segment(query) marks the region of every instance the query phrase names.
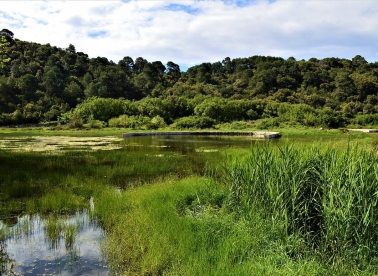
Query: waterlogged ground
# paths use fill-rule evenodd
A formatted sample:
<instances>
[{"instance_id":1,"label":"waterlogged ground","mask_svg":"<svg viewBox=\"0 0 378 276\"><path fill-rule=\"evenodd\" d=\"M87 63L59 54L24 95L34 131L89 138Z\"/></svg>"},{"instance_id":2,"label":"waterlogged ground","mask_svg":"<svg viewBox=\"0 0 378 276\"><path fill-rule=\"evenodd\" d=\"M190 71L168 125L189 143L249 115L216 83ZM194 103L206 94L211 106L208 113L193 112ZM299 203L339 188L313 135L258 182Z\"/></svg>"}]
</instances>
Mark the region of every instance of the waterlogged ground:
<instances>
[{"instance_id":1,"label":"waterlogged ground","mask_svg":"<svg viewBox=\"0 0 378 276\"><path fill-rule=\"evenodd\" d=\"M38 215L31 216L27 215L11 220L0 222L0 232L5 238L0 244L0 255L1 271L7 275L108 275L108 269L105 262L102 257L100 246L105 234L96 222L90 218L87 212L83 211L70 216L51 217L45 218Z\"/></svg>"},{"instance_id":2,"label":"waterlogged ground","mask_svg":"<svg viewBox=\"0 0 378 276\"><path fill-rule=\"evenodd\" d=\"M71 150L112 150L121 147L115 143L121 141L121 138L113 137L80 137L58 136L31 136L29 137L5 137L0 140L0 149L12 150L17 151L36 151L41 152L48 151Z\"/></svg>"}]
</instances>

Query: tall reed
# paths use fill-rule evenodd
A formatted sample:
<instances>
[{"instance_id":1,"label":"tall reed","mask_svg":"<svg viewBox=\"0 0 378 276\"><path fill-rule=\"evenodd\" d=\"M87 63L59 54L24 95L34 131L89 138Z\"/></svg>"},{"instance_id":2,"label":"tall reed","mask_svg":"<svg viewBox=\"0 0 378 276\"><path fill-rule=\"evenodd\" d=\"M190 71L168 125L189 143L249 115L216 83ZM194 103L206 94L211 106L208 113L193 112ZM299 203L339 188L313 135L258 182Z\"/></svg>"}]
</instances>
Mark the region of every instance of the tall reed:
<instances>
[{"instance_id":1,"label":"tall reed","mask_svg":"<svg viewBox=\"0 0 378 276\"><path fill-rule=\"evenodd\" d=\"M343 150L328 148L324 149L319 146L289 145L278 147L268 145L264 147L253 147L247 157L229 158L225 165L225 183L229 188L228 207L243 217L249 218L256 215L260 215L274 224L282 226L282 235L287 240L294 236L304 240L307 249L318 252L321 257L332 262L350 260L361 266L367 266L376 262L378 246L378 214L376 210L378 202L378 165L375 153L348 147ZM291 252L294 256L303 255L306 250L302 247L295 252Z\"/></svg>"}]
</instances>

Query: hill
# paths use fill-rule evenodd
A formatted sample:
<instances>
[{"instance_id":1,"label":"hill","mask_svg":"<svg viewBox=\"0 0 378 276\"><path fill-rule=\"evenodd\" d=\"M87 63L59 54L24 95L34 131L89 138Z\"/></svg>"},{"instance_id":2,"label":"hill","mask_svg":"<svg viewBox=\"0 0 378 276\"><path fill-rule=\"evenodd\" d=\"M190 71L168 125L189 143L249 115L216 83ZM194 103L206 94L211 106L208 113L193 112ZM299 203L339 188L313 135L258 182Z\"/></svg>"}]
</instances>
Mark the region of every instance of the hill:
<instances>
[{"instance_id":1,"label":"hill","mask_svg":"<svg viewBox=\"0 0 378 276\"><path fill-rule=\"evenodd\" d=\"M213 63L206 62L190 68L185 72L181 72L179 65L171 61L164 65L161 61L148 61L141 56L136 59L126 56L117 63L110 61L105 57L89 58L87 54L76 51L74 45L70 44L66 49L14 39L11 31L3 29L0 34L0 125L35 123L54 121L69 122L73 115L80 116L85 124L89 119L102 121L109 125L109 119L125 116L140 116L135 120L141 120L141 116L151 119L158 116L168 123L189 121L189 127L201 118L205 120L205 125L230 122L237 120L259 121L267 128L289 123L311 126L341 127L350 124L365 126L378 124L377 108L378 98L378 63L369 63L362 56L356 55L352 60L335 58L300 60L266 56L254 56L243 58L229 58ZM123 106L102 117L93 110L95 104L119 104Z\"/></svg>"}]
</instances>

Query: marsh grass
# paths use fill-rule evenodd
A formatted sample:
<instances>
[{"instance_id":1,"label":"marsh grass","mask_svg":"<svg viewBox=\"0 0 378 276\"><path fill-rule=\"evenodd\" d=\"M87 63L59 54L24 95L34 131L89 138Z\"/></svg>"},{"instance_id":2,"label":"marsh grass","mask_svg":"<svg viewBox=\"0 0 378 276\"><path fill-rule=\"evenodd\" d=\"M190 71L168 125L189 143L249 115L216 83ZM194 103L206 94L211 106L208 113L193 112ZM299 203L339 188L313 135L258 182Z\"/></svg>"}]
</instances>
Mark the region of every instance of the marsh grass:
<instances>
[{"instance_id":1,"label":"marsh grass","mask_svg":"<svg viewBox=\"0 0 378 276\"><path fill-rule=\"evenodd\" d=\"M45 235L50 247L53 249L58 248L61 238L61 232L63 231L64 225L60 219L56 216L50 215L45 221Z\"/></svg>"},{"instance_id":2,"label":"marsh grass","mask_svg":"<svg viewBox=\"0 0 378 276\"><path fill-rule=\"evenodd\" d=\"M64 226L63 233L63 235L65 243L66 250L72 250L74 245L75 239L78 233L80 226L79 224L66 223Z\"/></svg>"},{"instance_id":3,"label":"marsh grass","mask_svg":"<svg viewBox=\"0 0 378 276\"><path fill-rule=\"evenodd\" d=\"M326 270L314 259L309 258L305 260L297 261L288 257L283 246L279 231L268 222L256 216L248 220L244 219L239 219L232 214L225 211L222 205L227 192L215 182L208 178L192 177L187 179L160 182L150 186L142 186L119 194L110 191L98 199L96 210L105 221L111 221L104 224L107 232L107 239L103 247L104 254L114 274L121 273L128 275L252 275L325 275ZM107 203L113 200L116 210L122 210L117 216L113 215L113 210L109 208Z\"/></svg>"},{"instance_id":4,"label":"marsh grass","mask_svg":"<svg viewBox=\"0 0 378 276\"><path fill-rule=\"evenodd\" d=\"M121 150L111 151L65 152L61 154L44 154L32 152L12 152L0 150L0 169L8 173L0 175L0 218L10 217L15 213L19 215L25 213L66 213L90 207L88 205L90 197L108 186L124 189L152 182L157 179L174 176L179 178L203 172L205 161L178 155L168 155L162 158L153 154L147 154L148 150L140 152L129 152Z\"/></svg>"},{"instance_id":5,"label":"marsh grass","mask_svg":"<svg viewBox=\"0 0 378 276\"><path fill-rule=\"evenodd\" d=\"M378 203L378 170L377 157L375 153L348 146L341 150L316 146L290 145L282 147L276 147L270 146L257 148L252 148L250 154L241 158L230 158L225 166L226 175L224 182L229 188L228 208L240 216L249 219L257 213L274 225L280 225L282 229L281 235L287 242L287 254L294 258L300 258L308 256L316 252L319 258L329 265L340 263L358 267L362 270L377 264L378 235L377 220L377 214L374 210Z\"/></svg>"}]
</instances>

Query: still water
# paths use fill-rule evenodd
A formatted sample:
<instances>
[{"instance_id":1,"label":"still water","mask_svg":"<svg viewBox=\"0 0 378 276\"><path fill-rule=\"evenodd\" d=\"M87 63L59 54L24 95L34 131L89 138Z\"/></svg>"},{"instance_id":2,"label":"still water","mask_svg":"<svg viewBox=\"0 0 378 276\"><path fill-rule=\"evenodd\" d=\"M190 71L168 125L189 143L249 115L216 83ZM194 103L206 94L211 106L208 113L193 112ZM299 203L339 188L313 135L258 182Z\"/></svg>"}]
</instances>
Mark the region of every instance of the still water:
<instances>
[{"instance_id":1,"label":"still water","mask_svg":"<svg viewBox=\"0 0 378 276\"><path fill-rule=\"evenodd\" d=\"M75 214L56 217L44 217L38 214L19 216L0 220L0 275L111 275L101 254L101 243L106 237L104 232L97 223L95 217L91 216L91 210L84 210ZM140 152L140 154L149 154L160 157L176 155L186 156L200 154L210 154L227 148L238 147L247 148L256 143L267 143L263 140L257 140L250 137L212 136L166 136L132 137L121 139L117 137L44 137L35 136L33 137L7 137L0 140L0 146L1 150L24 151L32 151L49 154L75 150L83 151L102 150L119 150L127 152ZM93 207L93 200L90 205Z\"/></svg>"},{"instance_id":2,"label":"still water","mask_svg":"<svg viewBox=\"0 0 378 276\"><path fill-rule=\"evenodd\" d=\"M268 143L266 142L277 143L279 140L269 140L257 139L253 137L245 136L196 136L190 135L184 136L147 136L143 137L139 136L124 138L119 144L131 151L145 151L147 147L152 152L159 152L168 154L173 153L182 155L186 155L190 153L208 153L220 151L224 149L237 147L248 148L255 144Z\"/></svg>"},{"instance_id":3,"label":"still water","mask_svg":"<svg viewBox=\"0 0 378 276\"><path fill-rule=\"evenodd\" d=\"M101 255L100 244L104 238L104 234L102 230L95 221L91 219L86 211L82 211L70 216L63 216L51 218L44 218L37 214L32 216L26 215L18 218L14 225L6 225L5 222L0 222L0 228L5 236L4 241L0 242L0 263L2 263L1 271L6 275L108 275L108 269Z\"/></svg>"}]
</instances>

